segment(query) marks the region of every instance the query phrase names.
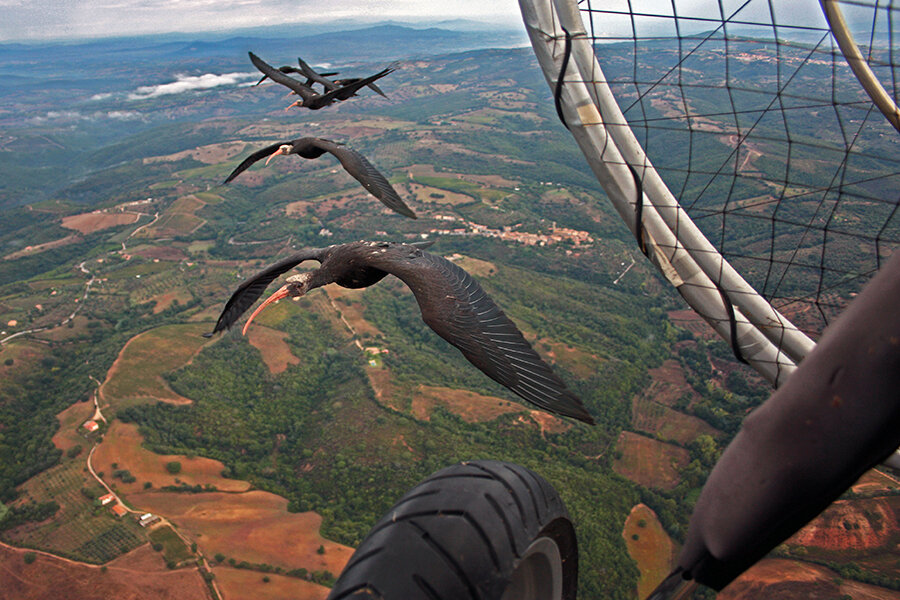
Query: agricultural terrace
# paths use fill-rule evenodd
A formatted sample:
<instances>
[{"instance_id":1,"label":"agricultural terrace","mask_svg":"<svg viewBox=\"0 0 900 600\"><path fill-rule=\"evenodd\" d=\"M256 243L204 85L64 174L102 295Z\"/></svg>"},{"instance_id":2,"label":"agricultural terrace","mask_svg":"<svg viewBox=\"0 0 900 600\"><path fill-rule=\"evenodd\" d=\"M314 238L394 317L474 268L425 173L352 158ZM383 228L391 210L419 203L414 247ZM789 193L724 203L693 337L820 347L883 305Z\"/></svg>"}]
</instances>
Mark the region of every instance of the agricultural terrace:
<instances>
[{"instance_id":1,"label":"agricultural terrace","mask_svg":"<svg viewBox=\"0 0 900 600\"><path fill-rule=\"evenodd\" d=\"M162 326L142 333L128 341L109 370L105 381L100 389L101 398L104 403L116 409L135 403L156 400L181 404L191 401L175 393L162 378L163 374L184 366L208 341L201 335L209 330L209 324L192 323Z\"/></svg>"},{"instance_id":2,"label":"agricultural terrace","mask_svg":"<svg viewBox=\"0 0 900 600\"><path fill-rule=\"evenodd\" d=\"M672 409L650 398L645 393L634 398L632 406L632 425L636 430L654 434L666 441L671 441L683 446L687 445L700 435L704 434L716 437L721 433L701 419Z\"/></svg>"},{"instance_id":3,"label":"agricultural terrace","mask_svg":"<svg viewBox=\"0 0 900 600\"><path fill-rule=\"evenodd\" d=\"M194 194L178 198L160 215L158 219L135 233L134 237L143 238L155 238L172 237L191 234L207 222L200 217L196 216L195 212L207 204Z\"/></svg>"},{"instance_id":4,"label":"agricultural terrace","mask_svg":"<svg viewBox=\"0 0 900 600\"><path fill-rule=\"evenodd\" d=\"M132 519L114 517L108 507L103 507L94 501L104 490L85 472L83 457L65 461L29 479L21 488L22 494L16 503L56 501L60 507L52 519L36 523L30 522L2 533L4 541L20 546L41 549L77 560L98 564L104 563L144 543L143 531Z\"/></svg>"},{"instance_id":5,"label":"agricultural terrace","mask_svg":"<svg viewBox=\"0 0 900 600\"><path fill-rule=\"evenodd\" d=\"M238 563L242 561L259 565L266 564L289 571L303 567L309 571L328 571L337 576L353 552L352 548L325 539L320 534L321 517L314 512L288 513L286 499L267 492L255 490L242 493L209 492L192 494L150 491L129 495L129 500L148 511L165 516L178 524L180 531L193 541L207 558L220 554ZM317 553L320 547L324 548L323 554Z\"/></svg>"},{"instance_id":6,"label":"agricultural terrace","mask_svg":"<svg viewBox=\"0 0 900 600\"><path fill-rule=\"evenodd\" d=\"M687 465L690 459L688 451L673 445L627 431L622 431L617 442L617 449L622 456L614 462L613 468L616 472L634 482L648 487L667 490L673 489L679 482L679 471Z\"/></svg>"},{"instance_id":7,"label":"agricultural terrace","mask_svg":"<svg viewBox=\"0 0 900 600\"><path fill-rule=\"evenodd\" d=\"M187 457L179 455L163 455L152 452L141 446L144 440L136 425L116 420L112 422L103 440L94 453L92 463L95 471L104 473L104 480L119 492L129 495L144 490L148 482L154 488L172 485L212 486L221 491L236 492L249 490L249 482L221 477L224 465L219 461L203 457ZM174 475L166 466L172 462L178 462L181 466L180 471ZM115 476L117 471L127 471L132 477Z\"/></svg>"}]
</instances>

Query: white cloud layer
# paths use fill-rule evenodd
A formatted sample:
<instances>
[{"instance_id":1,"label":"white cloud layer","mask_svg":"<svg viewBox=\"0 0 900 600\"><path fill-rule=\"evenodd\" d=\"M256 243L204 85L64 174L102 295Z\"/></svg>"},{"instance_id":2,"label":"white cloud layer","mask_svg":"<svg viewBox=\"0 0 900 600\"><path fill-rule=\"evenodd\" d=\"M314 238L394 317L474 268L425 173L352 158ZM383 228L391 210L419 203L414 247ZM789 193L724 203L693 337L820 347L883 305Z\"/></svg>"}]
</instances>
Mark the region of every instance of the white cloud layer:
<instances>
[{"instance_id":1,"label":"white cloud layer","mask_svg":"<svg viewBox=\"0 0 900 600\"><path fill-rule=\"evenodd\" d=\"M258 74L234 72L220 75L209 73L198 76L176 75L176 81L152 86L141 86L127 96L129 100L137 100L151 98L165 95L178 94L196 90L204 90L222 86L239 85L249 79L256 79Z\"/></svg>"},{"instance_id":2,"label":"white cloud layer","mask_svg":"<svg viewBox=\"0 0 900 600\"><path fill-rule=\"evenodd\" d=\"M43 115L32 117L27 119L27 123L39 125L51 122L94 121L106 119L118 120L122 121L127 120L142 120L146 117L141 113L137 111L104 111L84 112L69 110L62 111L49 111Z\"/></svg>"}]
</instances>

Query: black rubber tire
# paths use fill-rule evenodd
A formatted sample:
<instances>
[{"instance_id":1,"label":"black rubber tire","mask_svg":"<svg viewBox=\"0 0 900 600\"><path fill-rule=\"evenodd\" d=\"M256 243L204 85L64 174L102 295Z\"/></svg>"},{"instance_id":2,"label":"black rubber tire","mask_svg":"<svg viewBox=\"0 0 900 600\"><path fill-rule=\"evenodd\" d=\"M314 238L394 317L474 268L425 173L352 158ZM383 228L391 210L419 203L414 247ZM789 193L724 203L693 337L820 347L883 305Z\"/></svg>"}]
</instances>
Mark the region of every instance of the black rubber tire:
<instances>
[{"instance_id":1,"label":"black rubber tire","mask_svg":"<svg viewBox=\"0 0 900 600\"><path fill-rule=\"evenodd\" d=\"M529 597L551 600L576 600L578 562L575 532L562 501L550 484L529 469L511 463L483 460L460 463L433 474L404 495L373 528L354 553L328 596L328 600L507 600ZM541 591L553 587L552 594Z\"/></svg>"}]
</instances>

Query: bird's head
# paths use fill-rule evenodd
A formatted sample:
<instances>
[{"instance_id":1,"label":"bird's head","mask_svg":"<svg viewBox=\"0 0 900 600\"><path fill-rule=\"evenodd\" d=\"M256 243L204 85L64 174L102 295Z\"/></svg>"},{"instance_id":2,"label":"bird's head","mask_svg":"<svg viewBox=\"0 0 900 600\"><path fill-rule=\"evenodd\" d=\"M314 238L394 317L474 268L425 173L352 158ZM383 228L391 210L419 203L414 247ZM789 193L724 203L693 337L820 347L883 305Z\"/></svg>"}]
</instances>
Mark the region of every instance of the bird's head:
<instances>
[{"instance_id":1,"label":"bird's head","mask_svg":"<svg viewBox=\"0 0 900 600\"><path fill-rule=\"evenodd\" d=\"M268 157L265 164L268 165L271 160L277 156L282 155L288 155L294 151L294 144L282 144ZM290 278L287 280L290 281Z\"/></svg>"},{"instance_id":2,"label":"bird's head","mask_svg":"<svg viewBox=\"0 0 900 600\"><path fill-rule=\"evenodd\" d=\"M310 288L310 282L311 272L304 272L287 278L285 284L269 297L253 312L244 325L242 331L242 335L246 335L249 325L258 314L269 305L274 303L281 299L289 297L294 298L298 298L306 294Z\"/></svg>"},{"instance_id":3,"label":"bird's head","mask_svg":"<svg viewBox=\"0 0 900 600\"><path fill-rule=\"evenodd\" d=\"M293 107L303 107L304 103L303 99L299 99L285 108L284 110L286 111Z\"/></svg>"}]
</instances>

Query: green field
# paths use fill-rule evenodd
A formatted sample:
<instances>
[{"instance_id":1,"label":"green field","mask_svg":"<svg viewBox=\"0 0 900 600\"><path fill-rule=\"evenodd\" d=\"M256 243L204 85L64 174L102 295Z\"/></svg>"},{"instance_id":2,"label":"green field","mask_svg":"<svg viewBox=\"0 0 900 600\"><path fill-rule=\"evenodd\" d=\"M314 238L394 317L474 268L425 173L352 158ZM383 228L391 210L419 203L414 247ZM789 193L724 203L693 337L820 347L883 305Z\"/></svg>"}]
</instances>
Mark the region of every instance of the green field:
<instances>
[{"instance_id":1,"label":"green field","mask_svg":"<svg viewBox=\"0 0 900 600\"><path fill-rule=\"evenodd\" d=\"M156 527L149 532L148 536L152 544L161 544L163 555L167 563L175 565L180 565L186 561L195 557L183 540L179 537L171 527L166 525Z\"/></svg>"}]
</instances>

